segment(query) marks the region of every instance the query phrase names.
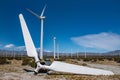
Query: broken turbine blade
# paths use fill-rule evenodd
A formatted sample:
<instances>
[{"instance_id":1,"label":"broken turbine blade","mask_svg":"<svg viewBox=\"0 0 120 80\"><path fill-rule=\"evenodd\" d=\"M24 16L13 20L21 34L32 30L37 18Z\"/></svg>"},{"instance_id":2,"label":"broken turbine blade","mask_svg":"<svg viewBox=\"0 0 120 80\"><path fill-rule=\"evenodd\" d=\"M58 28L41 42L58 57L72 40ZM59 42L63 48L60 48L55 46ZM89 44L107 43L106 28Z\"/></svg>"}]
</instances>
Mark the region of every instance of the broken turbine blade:
<instances>
[{"instance_id":1,"label":"broken turbine blade","mask_svg":"<svg viewBox=\"0 0 120 80\"><path fill-rule=\"evenodd\" d=\"M114 73L110 71L106 70L99 69L86 67L85 66L81 66L67 63L56 61L54 61L51 65L50 67L49 65L49 69L54 71L63 72L76 74L80 74L91 75L114 75Z\"/></svg>"}]
</instances>

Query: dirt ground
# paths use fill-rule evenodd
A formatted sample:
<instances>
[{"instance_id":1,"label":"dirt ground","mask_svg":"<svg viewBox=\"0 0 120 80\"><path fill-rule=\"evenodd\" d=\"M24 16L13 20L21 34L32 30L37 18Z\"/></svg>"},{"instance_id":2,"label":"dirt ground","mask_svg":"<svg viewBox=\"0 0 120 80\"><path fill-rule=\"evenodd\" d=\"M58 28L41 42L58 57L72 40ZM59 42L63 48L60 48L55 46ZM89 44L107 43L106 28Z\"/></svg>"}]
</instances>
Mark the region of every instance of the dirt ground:
<instances>
[{"instance_id":1,"label":"dirt ground","mask_svg":"<svg viewBox=\"0 0 120 80\"><path fill-rule=\"evenodd\" d=\"M0 80L120 80L120 65L116 63L112 62L114 63L112 65L110 61L110 65L108 61L107 64L108 65L97 63L98 64L94 63L89 63L89 62L87 63L79 61L77 62L80 64L84 63L88 65L87 66L99 68L104 69L110 70L114 72L116 74L113 76L96 76L80 75L65 74L63 73L56 73L54 72L48 75L49 74L42 74L34 75L33 72L27 72L23 70L26 69L34 70L34 68L32 68L29 66L21 66L22 61L21 63L21 61L14 60L13 59L11 64L1 65L0 66Z\"/></svg>"}]
</instances>

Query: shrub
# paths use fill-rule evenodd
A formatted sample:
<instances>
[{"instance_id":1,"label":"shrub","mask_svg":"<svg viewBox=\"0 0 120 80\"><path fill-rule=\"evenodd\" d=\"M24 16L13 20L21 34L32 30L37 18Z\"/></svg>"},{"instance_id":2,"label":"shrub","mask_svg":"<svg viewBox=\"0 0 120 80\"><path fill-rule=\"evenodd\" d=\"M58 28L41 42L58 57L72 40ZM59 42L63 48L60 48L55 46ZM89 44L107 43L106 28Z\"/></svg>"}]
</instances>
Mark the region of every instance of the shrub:
<instances>
[{"instance_id":1,"label":"shrub","mask_svg":"<svg viewBox=\"0 0 120 80\"><path fill-rule=\"evenodd\" d=\"M30 66L34 68L36 67L36 63L33 61L29 63Z\"/></svg>"},{"instance_id":2,"label":"shrub","mask_svg":"<svg viewBox=\"0 0 120 80\"><path fill-rule=\"evenodd\" d=\"M96 62L98 60L96 59L92 59L92 62Z\"/></svg>"},{"instance_id":3,"label":"shrub","mask_svg":"<svg viewBox=\"0 0 120 80\"><path fill-rule=\"evenodd\" d=\"M22 65L28 65L32 67L36 67L36 65L35 61L31 58L23 58L22 61Z\"/></svg>"},{"instance_id":4,"label":"shrub","mask_svg":"<svg viewBox=\"0 0 120 80\"><path fill-rule=\"evenodd\" d=\"M0 64L9 64L11 62L8 62L6 58L0 58Z\"/></svg>"},{"instance_id":5,"label":"shrub","mask_svg":"<svg viewBox=\"0 0 120 80\"><path fill-rule=\"evenodd\" d=\"M15 57L16 60L21 60L21 57Z\"/></svg>"},{"instance_id":6,"label":"shrub","mask_svg":"<svg viewBox=\"0 0 120 80\"><path fill-rule=\"evenodd\" d=\"M87 64L85 63L83 63L82 66L87 66Z\"/></svg>"},{"instance_id":7,"label":"shrub","mask_svg":"<svg viewBox=\"0 0 120 80\"><path fill-rule=\"evenodd\" d=\"M28 65L30 63L30 59L28 58L23 58L22 63L22 65Z\"/></svg>"},{"instance_id":8,"label":"shrub","mask_svg":"<svg viewBox=\"0 0 120 80\"><path fill-rule=\"evenodd\" d=\"M93 59L88 58L84 58L83 61L91 61Z\"/></svg>"},{"instance_id":9,"label":"shrub","mask_svg":"<svg viewBox=\"0 0 120 80\"><path fill-rule=\"evenodd\" d=\"M13 57L7 57L8 60L13 60Z\"/></svg>"}]
</instances>

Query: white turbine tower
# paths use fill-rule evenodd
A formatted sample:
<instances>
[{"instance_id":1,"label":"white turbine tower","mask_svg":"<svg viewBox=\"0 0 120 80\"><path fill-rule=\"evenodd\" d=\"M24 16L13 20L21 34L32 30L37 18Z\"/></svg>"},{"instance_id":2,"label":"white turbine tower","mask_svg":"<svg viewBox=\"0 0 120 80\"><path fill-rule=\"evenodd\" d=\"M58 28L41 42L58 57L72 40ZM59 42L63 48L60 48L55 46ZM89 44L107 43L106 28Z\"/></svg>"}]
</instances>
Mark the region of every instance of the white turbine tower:
<instances>
[{"instance_id":1,"label":"white turbine tower","mask_svg":"<svg viewBox=\"0 0 120 80\"><path fill-rule=\"evenodd\" d=\"M76 53L77 55L77 59L78 57L78 51Z\"/></svg>"},{"instance_id":2,"label":"white turbine tower","mask_svg":"<svg viewBox=\"0 0 120 80\"><path fill-rule=\"evenodd\" d=\"M57 44L57 57L59 60L59 44Z\"/></svg>"},{"instance_id":3,"label":"white turbine tower","mask_svg":"<svg viewBox=\"0 0 120 80\"><path fill-rule=\"evenodd\" d=\"M86 49L84 47L85 52L84 55L85 59L87 57L86 53Z\"/></svg>"},{"instance_id":4,"label":"white turbine tower","mask_svg":"<svg viewBox=\"0 0 120 80\"><path fill-rule=\"evenodd\" d=\"M56 57L56 37L53 37L54 49L54 60Z\"/></svg>"},{"instance_id":5,"label":"white turbine tower","mask_svg":"<svg viewBox=\"0 0 120 80\"><path fill-rule=\"evenodd\" d=\"M44 12L46 8L46 5L45 5L40 16L29 9L27 9L27 10L38 18L40 19L41 23L41 30L40 43L40 59L43 59L43 24L45 17L44 15L43 17Z\"/></svg>"}]
</instances>

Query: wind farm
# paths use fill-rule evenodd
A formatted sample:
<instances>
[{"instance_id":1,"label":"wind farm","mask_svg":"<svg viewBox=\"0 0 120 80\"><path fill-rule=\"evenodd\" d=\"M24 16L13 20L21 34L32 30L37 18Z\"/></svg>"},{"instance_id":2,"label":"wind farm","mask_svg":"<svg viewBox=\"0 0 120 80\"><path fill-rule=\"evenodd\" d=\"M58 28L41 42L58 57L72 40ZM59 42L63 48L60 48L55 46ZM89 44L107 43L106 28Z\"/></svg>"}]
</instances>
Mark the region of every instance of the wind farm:
<instances>
[{"instance_id":1,"label":"wind farm","mask_svg":"<svg viewBox=\"0 0 120 80\"><path fill-rule=\"evenodd\" d=\"M41 6L41 10L36 9L32 7L21 9L21 11L17 12L17 21L19 24L17 27L19 33L13 35L20 35L21 41L19 41L16 37L12 36L14 37L14 41L18 40L17 44L0 44L0 79L3 80L58 80L103 80L103 79L107 80L112 79L110 80L120 79L120 59L119 40L120 38L119 33L109 32L103 32L105 29L108 30L107 27L103 29L102 27L98 30L99 26L99 21L103 24L100 18L96 19L95 16L99 17L98 14L93 16L94 19L90 19L94 21L94 23L89 24L88 17L89 18L91 17L90 13L95 14L93 13L95 9L90 5L87 6L90 8L83 8L87 10L85 11L79 7L75 7L76 2L71 2L74 4L74 8L72 5L70 11L76 15L74 16L70 16L71 14L70 12L68 16L69 8L67 7L57 7L60 5L55 5L54 9L48 0L47 6L46 3L45 1L45 5ZM87 13L87 11L89 11L89 15L85 14L84 15L88 16L83 18L86 18L82 21L79 16L82 15L78 11L79 15L75 12L72 12L75 9L77 9L82 12ZM92 24L97 25L98 27L96 28L89 28L88 30L88 24L89 26ZM107 26L107 22L111 22L109 20L105 20L104 26ZM98 10L100 5L94 5ZM40 15L36 14L38 10L41 13ZM99 8L102 9L107 9L109 8L105 6L105 8ZM83 27L83 26L86 26L85 31ZM55 35L56 36L51 36L51 33ZM17 46L21 44L25 46ZM51 15L50 11L54 12ZM63 14L67 13L67 15L66 16ZM63 12L61 14L59 10ZM108 19L108 16L104 18ZM112 25L116 23L111 23L111 25ZM81 27L77 27L78 25L80 26L81 24ZM95 22L95 20L98 21L98 22ZM100 32L101 33L96 33L96 32ZM80 4L79 2L78 0L78 4ZM98 4L102 4L104 3L100 3ZM113 3L109 3L107 4L111 4ZM69 28L68 26L67 24L69 24ZM83 7L84 5L80 6ZM115 22L118 24L120 23ZM111 30L113 30L112 27ZM37 3L32 3L35 4ZM57 12L58 9L58 14ZM83 20L82 16L81 17ZM70 17L71 19L68 18Z\"/></svg>"}]
</instances>

